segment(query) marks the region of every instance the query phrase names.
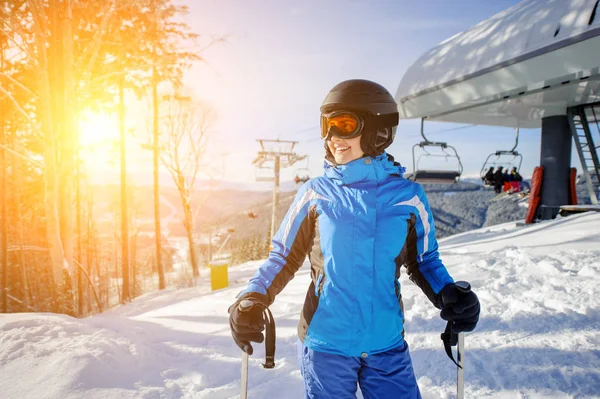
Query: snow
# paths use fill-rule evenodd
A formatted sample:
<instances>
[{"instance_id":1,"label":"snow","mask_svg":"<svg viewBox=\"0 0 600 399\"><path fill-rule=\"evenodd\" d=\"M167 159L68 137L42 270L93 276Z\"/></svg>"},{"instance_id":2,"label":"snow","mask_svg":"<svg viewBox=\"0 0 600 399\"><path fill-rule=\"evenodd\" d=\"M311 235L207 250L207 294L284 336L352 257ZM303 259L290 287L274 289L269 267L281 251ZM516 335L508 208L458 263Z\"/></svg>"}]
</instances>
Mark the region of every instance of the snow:
<instances>
[{"instance_id":1,"label":"snow","mask_svg":"<svg viewBox=\"0 0 600 399\"><path fill-rule=\"evenodd\" d=\"M440 241L442 259L454 277L470 281L482 304L482 317L476 331L466 335L465 390L466 398L600 398L600 213L585 213L522 227L509 223L463 233ZM62 315L32 313L0 315L0 398L157 398L239 398L241 353L230 338L227 309L261 261L230 268L230 288L211 293L207 275L203 275L204 285L189 289L148 294L129 304L89 318L77 319ZM271 307L277 323L276 369L263 370L264 345L257 345L249 366L249 398L303 398L303 386L296 359L296 325L309 280L309 271L306 263ZM420 290L403 275L401 279L406 311L406 334L423 399L456 398L456 368L446 356L439 337L446 324Z\"/></svg>"}]
</instances>

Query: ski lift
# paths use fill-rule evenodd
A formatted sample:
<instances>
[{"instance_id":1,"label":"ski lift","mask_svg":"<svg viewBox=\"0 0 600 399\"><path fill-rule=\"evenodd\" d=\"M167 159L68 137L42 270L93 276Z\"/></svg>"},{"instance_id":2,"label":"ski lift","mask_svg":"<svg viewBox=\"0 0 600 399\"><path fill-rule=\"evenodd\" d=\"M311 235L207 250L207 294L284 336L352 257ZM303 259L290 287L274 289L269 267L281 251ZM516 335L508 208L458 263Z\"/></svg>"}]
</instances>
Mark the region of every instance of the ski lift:
<instances>
[{"instance_id":1,"label":"ski lift","mask_svg":"<svg viewBox=\"0 0 600 399\"><path fill-rule=\"evenodd\" d=\"M255 176L255 181L260 182L271 182L275 181L273 168L264 165L267 160L265 154L259 154L253 161Z\"/></svg>"},{"instance_id":2,"label":"ski lift","mask_svg":"<svg viewBox=\"0 0 600 399\"><path fill-rule=\"evenodd\" d=\"M307 182L310 178L310 174L309 167L308 158L306 158L306 166L297 169L294 178L295 183L298 184Z\"/></svg>"},{"instance_id":3,"label":"ski lift","mask_svg":"<svg viewBox=\"0 0 600 399\"><path fill-rule=\"evenodd\" d=\"M516 131L515 144L511 150L501 150L489 155L483 165L480 172L480 176L485 185L493 185L493 183L488 181L485 177L490 168L495 169L502 166L508 173L514 166L519 174L523 158L521 154L516 151L518 145L519 129L517 126ZM512 157L511 159L507 159L506 157ZM500 160L504 157L503 161Z\"/></svg>"},{"instance_id":4,"label":"ski lift","mask_svg":"<svg viewBox=\"0 0 600 399\"><path fill-rule=\"evenodd\" d=\"M421 120L421 135L425 140L413 146L413 172L406 176L407 179L418 183L435 184L450 184L457 183L463 171L463 167L459 156L455 148L449 145L445 142L433 142L427 139L424 134L424 117ZM419 164L423 157L428 158L439 157L437 158L453 159L457 160L457 168L440 170L441 169L420 169ZM437 147L441 150L442 154L433 154L427 151L427 147ZM418 146L425 152L417 158L415 156L415 150Z\"/></svg>"}]
</instances>

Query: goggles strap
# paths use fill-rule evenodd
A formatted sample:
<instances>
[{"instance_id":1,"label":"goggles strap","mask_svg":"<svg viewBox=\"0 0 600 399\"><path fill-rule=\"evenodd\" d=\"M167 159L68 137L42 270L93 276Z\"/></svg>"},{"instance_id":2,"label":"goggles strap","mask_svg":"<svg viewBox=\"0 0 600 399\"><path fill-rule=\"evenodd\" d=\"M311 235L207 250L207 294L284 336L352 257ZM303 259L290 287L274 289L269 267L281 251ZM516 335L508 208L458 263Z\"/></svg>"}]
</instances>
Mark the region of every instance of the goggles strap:
<instances>
[{"instance_id":1,"label":"goggles strap","mask_svg":"<svg viewBox=\"0 0 600 399\"><path fill-rule=\"evenodd\" d=\"M373 115L368 117L368 122L372 122L368 125L378 128L383 127L390 127L397 126L399 122L399 113L392 113L394 114L377 115Z\"/></svg>"}]
</instances>

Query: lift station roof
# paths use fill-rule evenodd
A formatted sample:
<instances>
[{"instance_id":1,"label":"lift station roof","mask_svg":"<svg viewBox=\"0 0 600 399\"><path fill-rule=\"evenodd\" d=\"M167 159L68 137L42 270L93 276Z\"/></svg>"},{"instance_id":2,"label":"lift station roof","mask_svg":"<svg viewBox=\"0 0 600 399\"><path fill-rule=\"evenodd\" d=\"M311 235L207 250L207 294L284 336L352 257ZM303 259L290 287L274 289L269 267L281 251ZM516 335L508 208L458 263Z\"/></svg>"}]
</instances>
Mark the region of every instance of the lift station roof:
<instances>
[{"instance_id":1,"label":"lift station roof","mask_svg":"<svg viewBox=\"0 0 600 399\"><path fill-rule=\"evenodd\" d=\"M404 119L425 117L430 120L488 125L532 128L541 126L541 118L556 115L565 115L567 107L600 101L600 12L598 0L526 0L444 41L421 56L404 74L396 94L400 115Z\"/></svg>"}]
</instances>

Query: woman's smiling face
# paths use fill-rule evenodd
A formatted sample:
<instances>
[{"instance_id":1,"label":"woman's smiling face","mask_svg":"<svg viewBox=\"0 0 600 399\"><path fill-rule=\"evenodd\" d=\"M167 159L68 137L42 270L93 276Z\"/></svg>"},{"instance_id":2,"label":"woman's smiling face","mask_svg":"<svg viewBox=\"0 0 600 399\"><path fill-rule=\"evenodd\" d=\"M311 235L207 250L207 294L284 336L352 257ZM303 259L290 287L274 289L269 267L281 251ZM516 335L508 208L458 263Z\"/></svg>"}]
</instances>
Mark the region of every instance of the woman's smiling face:
<instances>
[{"instance_id":1,"label":"woman's smiling face","mask_svg":"<svg viewBox=\"0 0 600 399\"><path fill-rule=\"evenodd\" d=\"M328 147L334 157L336 163L342 165L363 157L364 153L361 148L360 142L361 136L349 139L344 139L336 137L332 135L330 139L327 142Z\"/></svg>"}]
</instances>

